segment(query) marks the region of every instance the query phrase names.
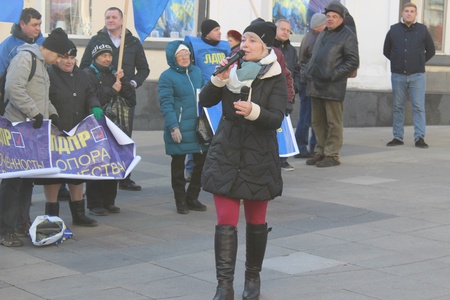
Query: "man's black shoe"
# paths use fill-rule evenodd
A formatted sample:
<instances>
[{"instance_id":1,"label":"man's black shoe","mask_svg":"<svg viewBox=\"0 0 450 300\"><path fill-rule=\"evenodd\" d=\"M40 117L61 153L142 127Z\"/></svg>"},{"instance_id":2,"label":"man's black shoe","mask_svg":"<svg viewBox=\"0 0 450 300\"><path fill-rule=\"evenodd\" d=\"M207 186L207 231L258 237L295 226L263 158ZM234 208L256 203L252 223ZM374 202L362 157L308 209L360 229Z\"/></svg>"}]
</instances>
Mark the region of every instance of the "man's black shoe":
<instances>
[{"instance_id":1,"label":"man's black shoe","mask_svg":"<svg viewBox=\"0 0 450 300\"><path fill-rule=\"evenodd\" d=\"M425 149L429 148L428 144L426 144L423 138L419 138L415 143L415 145L416 147Z\"/></svg>"},{"instance_id":2,"label":"man's black shoe","mask_svg":"<svg viewBox=\"0 0 450 300\"><path fill-rule=\"evenodd\" d=\"M124 179L119 182L119 189L123 190L134 191L139 191L141 190L141 186L136 184L133 180L129 179Z\"/></svg>"},{"instance_id":3,"label":"man's black shoe","mask_svg":"<svg viewBox=\"0 0 450 300\"><path fill-rule=\"evenodd\" d=\"M394 138L394 139L386 144L386 146L391 147L391 146L395 146L404 145L404 142L398 139Z\"/></svg>"}]
</instances>

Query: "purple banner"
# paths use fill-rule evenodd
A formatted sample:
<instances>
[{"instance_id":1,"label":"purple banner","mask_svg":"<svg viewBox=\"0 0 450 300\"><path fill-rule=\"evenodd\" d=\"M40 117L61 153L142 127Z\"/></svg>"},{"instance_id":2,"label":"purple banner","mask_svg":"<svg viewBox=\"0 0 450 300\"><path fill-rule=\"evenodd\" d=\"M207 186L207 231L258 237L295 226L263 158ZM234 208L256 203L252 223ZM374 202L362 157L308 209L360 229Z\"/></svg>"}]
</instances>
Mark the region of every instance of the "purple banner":
<instances>
[{"instance_id":1,"label":"purple banner","mask_svg":"<svg viewBox=\"0 0 450 300\"><path fill-rule=\"evenodd\" d=\"M61 132L48 121L45 121L40 129L34 129L31 122L23 122L14 126L6 119L0 118L1 129L0 148L1 152L0 157L0 178L15 177L34 177L88 179L124 179L141 158L135 155L135 143L106 117L98 121L91 115L86 118L69 132Z\"/></svg>"}]
</instances>

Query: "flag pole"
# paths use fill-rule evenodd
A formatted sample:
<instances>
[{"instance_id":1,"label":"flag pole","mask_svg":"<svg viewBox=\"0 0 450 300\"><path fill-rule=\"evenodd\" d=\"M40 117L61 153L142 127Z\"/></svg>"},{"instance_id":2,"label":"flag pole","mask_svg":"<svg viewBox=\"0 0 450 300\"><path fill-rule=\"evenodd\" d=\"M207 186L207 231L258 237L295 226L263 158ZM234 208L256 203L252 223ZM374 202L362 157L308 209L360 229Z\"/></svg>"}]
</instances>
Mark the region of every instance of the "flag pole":
<instances>
[{"instance_id":1,"label":"flag pole","mask_svg":"<svg viewBox=\"0 0 450 300\"><path fill-rule=\"evenodd\" d=\"M259 14L253 1L254 0L249 0L251 6L254 13L257 18L261 17L260 16L260 14Z\"/></svg>"},{"instance_id":2,"label":"flag pole","mask_svg":"<svg viewBox=\"0 0 450 300\"><path fill-rule=\"evenodd\" d=\"M125 7L123 13L123 20L121 37L118 62L117 70L119 70L122 68L122 64L123 58L124 48L126 32L127 16L128 14L129 0L125 0Z\"/></svg>"}]
</instances>

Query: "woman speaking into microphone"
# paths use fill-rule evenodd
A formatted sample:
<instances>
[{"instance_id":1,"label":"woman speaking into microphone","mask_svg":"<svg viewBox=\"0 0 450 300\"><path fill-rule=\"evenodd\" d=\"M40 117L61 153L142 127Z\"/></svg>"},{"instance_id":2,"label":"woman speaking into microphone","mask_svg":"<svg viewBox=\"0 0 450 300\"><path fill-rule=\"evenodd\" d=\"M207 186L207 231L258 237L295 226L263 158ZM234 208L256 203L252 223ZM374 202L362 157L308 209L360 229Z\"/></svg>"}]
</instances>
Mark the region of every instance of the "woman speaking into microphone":
<instances>
[{"instance_id":1,"label":"woman speaking into microphone","mask_svg":"<svg viewBox=\"0 0 450 300\"><path fill-rule=\"evenodd\" d=\"M222 72L212 77L200 94L200 101L203 107L210 107L222 102L222 117L208 152L202 174L202 186L204 190L213 193L217 216L217 224L215 232L215 248L216 270L218 284L214 300L225 300L234 299L233 283L237 249L237 228L239 216L240 201L243 200L246 222L246 265L243 299L259 299L260 289L260 273L267 243L268 230L266 216L268 201L281 195L283 186L281 172L276 131L281 125L285 111L287 95L286 83L276 56L271 49L275 38L276 28L274 24L269 22L260 22L252 24L245 29L242 37L241 48L245 53L240 67L235 63ZM248 100L241 101L241 91L244 86L249 88ZM228 59L224 59L220 65L224 66L228 64Z\"/></svg>"}]
</instances>

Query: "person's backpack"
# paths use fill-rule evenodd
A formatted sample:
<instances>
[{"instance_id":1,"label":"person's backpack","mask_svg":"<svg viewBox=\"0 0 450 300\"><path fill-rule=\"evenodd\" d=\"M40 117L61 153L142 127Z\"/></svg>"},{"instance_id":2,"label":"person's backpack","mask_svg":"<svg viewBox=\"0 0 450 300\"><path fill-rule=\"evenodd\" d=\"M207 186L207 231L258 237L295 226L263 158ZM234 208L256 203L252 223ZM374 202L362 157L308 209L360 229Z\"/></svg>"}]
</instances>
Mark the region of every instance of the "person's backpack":
<instances>
[{"instance_id":1,"label":"person's backpack","mask_svg":"<svg viewBox=\"0 0 450 300\"><path fill-rule=\"evenodd\" d=\"M5 72L0 76L0 115L4 116L3 115L4 113L9 100L8 99L4 99L5 95L5 86L6 82L7 68L5 68ZM24 50L30 53L32 57L32 64L28 80L29 81L32 79L35 73L36 69L36 56L32 51L26 50Z\"/></svg>"}]
</instances>

